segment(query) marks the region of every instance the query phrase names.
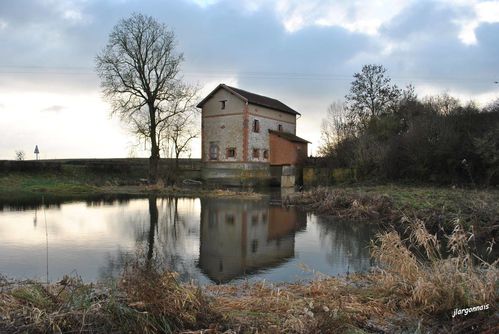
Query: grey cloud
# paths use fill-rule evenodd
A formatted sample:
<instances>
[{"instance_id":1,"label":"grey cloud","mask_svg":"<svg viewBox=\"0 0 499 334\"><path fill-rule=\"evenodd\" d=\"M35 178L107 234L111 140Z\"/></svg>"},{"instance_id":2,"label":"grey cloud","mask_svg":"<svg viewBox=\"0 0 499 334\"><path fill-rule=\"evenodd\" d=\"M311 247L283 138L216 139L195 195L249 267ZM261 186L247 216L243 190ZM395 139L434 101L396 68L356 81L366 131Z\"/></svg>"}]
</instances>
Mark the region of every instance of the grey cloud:
<instances>
[{"instance_id":1,"label":"grey cloud","mask_svg":"<svg viewBox=\"0 0 499 334\"><path fill-rule=\"evenodd\" d=\"M445 36L453 36L457 37L458 26L452 21L457 18L463 18L465 14L462 11L460 7L452 7L443 5L438 5L428 1L417 2L407 8L389 22L383 25L380 30L380 34L395 41L403 42L409 39L417 42L417 40L424 41L424 38L430 37L439 39Z\"/></svg>"},{"instance_id":2,"label":"grey cloud","mask_svg":"<svg viewBox=\"0 0 499 334\"><path fill-rule=\"evenodd\" d=\"M465 91L476 94L490 89L491 75L499 70L499 45L492 40L497 36L499 24L481 25L476 31L478 45L464 45L458 37L461 28L456 22L473 14L464 7L446 5L429 2L419 2L407 9L389 23L384 25L380 31L381 37L395 46L395 51L386 56L380 55L377 60L387 66L398 84L412 83L416 85L430 85L445 90L454 90Z\"/></svg>"}]
</instances>

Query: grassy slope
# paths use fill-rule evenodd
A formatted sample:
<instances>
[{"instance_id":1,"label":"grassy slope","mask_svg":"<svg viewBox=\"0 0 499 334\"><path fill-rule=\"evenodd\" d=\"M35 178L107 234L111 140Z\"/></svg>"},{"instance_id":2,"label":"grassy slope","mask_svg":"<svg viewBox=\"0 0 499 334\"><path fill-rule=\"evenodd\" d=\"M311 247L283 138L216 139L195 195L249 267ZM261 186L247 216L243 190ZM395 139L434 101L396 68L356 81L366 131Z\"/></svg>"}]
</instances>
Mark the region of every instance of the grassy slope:
<instances>
[{"instance_id":1,"label":"grassy slope","mask_svg":"<svg viewBox=\"0 0 499 334\"><path fill-rule=\"evenodd\" d=\"M112 196L146 196L150 195L161 196L194 197L235 197L249 199L260 199L262 195L251 192L246 192L203 189L196 187L192 188L166 187L160 184L153 186L141 185L137 184L138 177L108 174L107 175L77 172L73 170L67 170L57 173L18 173L0 174L0 202L5 204L40 203L43 195L46 202L85 199L93 197Z\"/></svg>"}]
</instances>

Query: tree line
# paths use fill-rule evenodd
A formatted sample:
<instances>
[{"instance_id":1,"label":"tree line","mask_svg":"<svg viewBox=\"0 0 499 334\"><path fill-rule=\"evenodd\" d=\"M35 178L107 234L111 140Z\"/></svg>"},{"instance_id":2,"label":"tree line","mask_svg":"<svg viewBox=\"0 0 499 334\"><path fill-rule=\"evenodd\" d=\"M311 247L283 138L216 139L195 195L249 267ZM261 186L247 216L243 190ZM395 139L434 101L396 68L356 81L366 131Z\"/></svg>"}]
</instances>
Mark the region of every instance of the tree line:
<instances>
[{"instance_id":1,"label":"tree line","mask_svg":"<svg viewBox=\"0 0 499 334\"><path fill-rule=\"evenodd\" d=\"M415 93L414 87L410 85L403 89L392 83L385 68L380 65L364 65L361 72L355 74L349 93L345 96L345 100L332 103L322 124L322 134L323 144L320 148L320 154L324 157L329 168L349 168L355 171L356 179L371 180L397 180L446 184L456 184L495 185L499 184L499 99L484 107L479 107L473 102L464 103L447 94L419 98Z\"/></svg>"}]
</instances>

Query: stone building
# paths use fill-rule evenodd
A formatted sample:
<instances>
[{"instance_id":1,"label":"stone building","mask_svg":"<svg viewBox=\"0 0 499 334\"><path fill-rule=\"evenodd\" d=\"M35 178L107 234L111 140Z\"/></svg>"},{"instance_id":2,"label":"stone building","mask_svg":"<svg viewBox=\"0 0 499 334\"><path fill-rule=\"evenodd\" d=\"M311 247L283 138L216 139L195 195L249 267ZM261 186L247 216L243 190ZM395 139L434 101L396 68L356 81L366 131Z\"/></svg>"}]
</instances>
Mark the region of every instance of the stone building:
<instances>
[{"instance_id":1,"label":"stone building","mask_svg":"<svg viewBox=\"0 0 499 334\"><path fill-rule=\"evenodd\" d=\"M202 174L204 181L237 186L242 185L269 184L273 179L279 183L281 166L300 166L307 157L308 141L296 136L296 123L299 113L278 100L222 84L220 84L196 106L202 109Z\"/></svg>"}]
</instances>

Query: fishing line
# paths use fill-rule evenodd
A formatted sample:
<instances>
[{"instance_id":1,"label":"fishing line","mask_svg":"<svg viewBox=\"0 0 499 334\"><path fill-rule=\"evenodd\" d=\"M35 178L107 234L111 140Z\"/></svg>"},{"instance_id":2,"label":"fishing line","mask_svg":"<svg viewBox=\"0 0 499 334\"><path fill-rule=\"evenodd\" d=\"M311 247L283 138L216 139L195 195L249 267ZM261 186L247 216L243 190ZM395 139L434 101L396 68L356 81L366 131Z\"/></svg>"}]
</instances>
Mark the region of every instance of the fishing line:
<instances>
[{"instance_id":1,"label":"fishing line","mask_svg":"<svg viewBox=\"0 0 499 334\"><path fill-rule=\"evenodd\" d=\"M46 216L46 212L44 202L44 196L42 196L42 205L43 209L45 226L46 242L46 278L47 286L49 283L49 275L48 250L48 232Z\"/></svg>"}]
</instances>

